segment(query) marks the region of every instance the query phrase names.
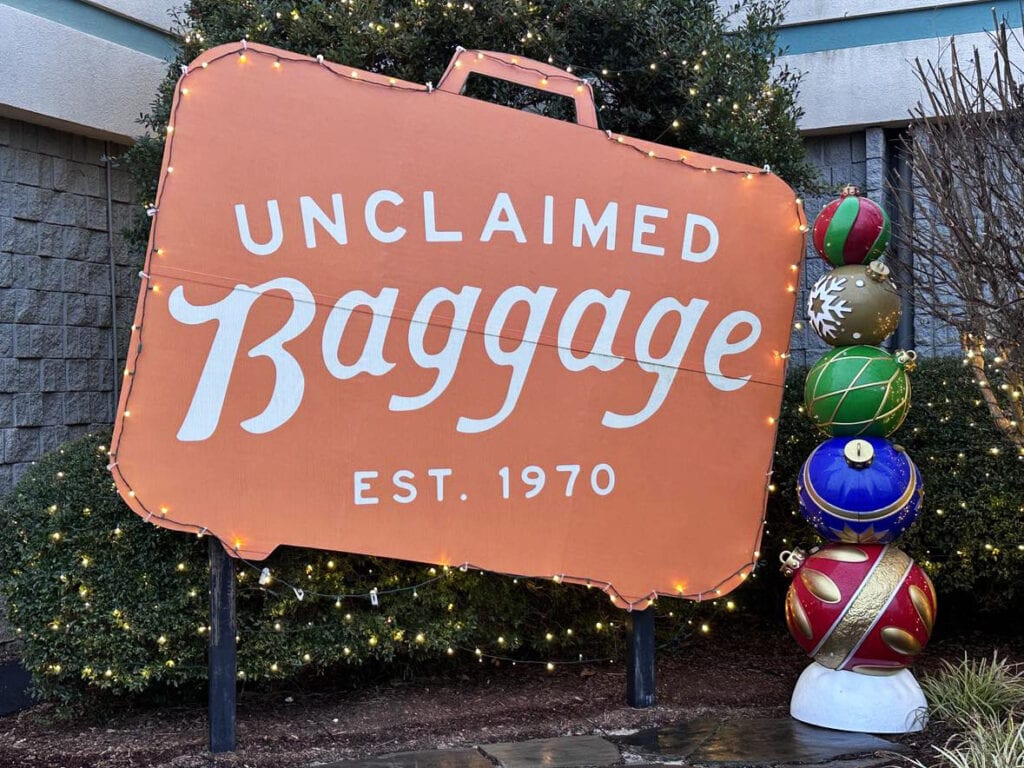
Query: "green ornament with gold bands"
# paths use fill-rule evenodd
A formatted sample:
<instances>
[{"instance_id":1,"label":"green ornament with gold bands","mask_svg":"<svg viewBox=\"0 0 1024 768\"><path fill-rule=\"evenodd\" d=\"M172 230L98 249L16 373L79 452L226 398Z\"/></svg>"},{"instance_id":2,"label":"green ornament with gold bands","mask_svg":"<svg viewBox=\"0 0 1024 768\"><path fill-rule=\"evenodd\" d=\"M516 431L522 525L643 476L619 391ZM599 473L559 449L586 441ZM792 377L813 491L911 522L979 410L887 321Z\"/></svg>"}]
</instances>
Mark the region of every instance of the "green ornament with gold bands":
<instances>
[{"instance_id":1,"label":"green ornament with gold bands","mask_svg":"<svg viewBox=\"0 0 1024 768\"><path fill-rule=\"evenodd\" d=\"M903 422L910 407L911 388L908 373L914 366L917 354L911 351L891 353L874 346L858 345L837 348L823 357L809 370L805 385L805 409L818 428L832 436L870 436L887 437L896 431Z\"/></svg>"}]
</instances>

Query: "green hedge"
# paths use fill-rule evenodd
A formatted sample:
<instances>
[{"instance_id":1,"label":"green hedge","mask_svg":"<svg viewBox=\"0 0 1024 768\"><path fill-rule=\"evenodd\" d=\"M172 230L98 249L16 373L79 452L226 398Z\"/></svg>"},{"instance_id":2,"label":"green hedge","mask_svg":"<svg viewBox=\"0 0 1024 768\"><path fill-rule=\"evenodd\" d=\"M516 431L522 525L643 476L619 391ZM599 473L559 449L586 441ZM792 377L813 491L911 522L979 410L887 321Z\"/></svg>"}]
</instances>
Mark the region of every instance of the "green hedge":
<instances>
[{"instance_id":1,"label":"green hedge","mask_svg":"<svg viewBox=\"0 0 1024 768\"><path fill-rule=\"evenodd\" d=\"M807 161L796 123L802 113L795 100L800 77L783 66L775 66L776 32L785 4L779 0L742 0L729 9L729 22L712 0L531 0L489 0L485 3L447 3L442 0L386 0L340 4L321 0L189 0L181 13L183 45L142 124L153 133L139 139L122 157L144 201L154 200L173 92L181 67L208 48L245 39L418 83L437 82L457 47L508 52L570 68L593 84L601 127L639 138L761 166L766 163L791 185L812 190L819 183L818 174ZM140 216L129 241L146 243L149 220ZM504 103L509 89L496 86L474 95Z\"/></svg>"},{"instance_id":2,"label":"green hedge","mask_svg":"<svg viewBox=\"0 0 1024 768\"><path fill-rule=\"evenodd\" d=\"M925 489L924 508L916 524L896 543L921 564L932 578L940 595L940 629L944 620L957 621L965 631L971 621L988 617L996 623L1018 626L1016 599L1021 593L1024 557L1024 460L1009 441L997 433L977 393L977 385L959 359L924 359L912 375L912 408L904 425L891 439L904 446L921 471ZM774 476L779 490L770 498L766 542L763 550L774 566L778 553L796 543L804 547L820 542L799 514L794 482L802 463L821 439L802 412L804 370L790 373L780 425Z\"/></svg>"},{"instance_id":3,"label":"green hedge","mask_svg":"<svg viewBox=\"0 0 1024 768\"><path fill-rule=\"evenodd\" d=\"M43 458L27 473L0 511L5 536L0 537L0 590L6 599L8 618L22 642L22 656L42 697L68 703L105 693L120 695L164 690L169 686L194 686L205 680L206 634L208 630L208 540L157 528L132 513L118 497L107 469L106 435L80 439ZM393 670L426 659L494 662L505 657L537 662L621 657L623 615L600 592L549 583L326 552L281 548L267 561L238 567L238 650L240 677L253 682L366 665ZM263 587L258 580L263 566L270 568L272 581ZM378 589L379 605L371 605L369 591Z\"/></svg>"},{"instance_id":4,"label":"green hedge","mask_svg":"<svg viewBox=\"0 0 1024 768\"><path fill-rule=\"evenodd\" d=\"M105 696L161 692L173 685L199 689L204 680L208 603L207 540L154 527L128 510L112 488L104 436L81 439L44 458L30 470L1 508L0 589L7 602L8 618L21 637L23 658L42 696L66 703L100 701ZM536 662L622 658L625 617L598 590L333 553L283 548L263 563L238 568L239 667L248 682L283 680L299 674L354 674L366 669L394 674L418 663L498 663L503 657ZM1024 534L1019 523L1024 495L1024 471L1011 446L1001 442L974 396L974 385L958 361L925 360L914 375L914 407L898 438L921 468L926 486L925 513L899 544L927 568L940 594L940 627L943 631L968 630L980 616L1015 625L1024 558ZM731 616L752 617L764 623L760 631L786 633L780 609L787 584L777 572L778 552L795 544L813 546L816 537L799 515L793 486L799 467L820 439L800 410L802 371L790 376L780 428L775 473L776 491L770 498L762 561L752 581L726 598L699 605L664 598L657 606L662 653L709 629L709 639L728 639ZM259 568L270 567L273 581L261 588ZM381 592L377 608L365 597L374 586ZM302 601L287 584L304 589ZM362 595L334 601L335 594Z\"/></svg>"}]
</instances>

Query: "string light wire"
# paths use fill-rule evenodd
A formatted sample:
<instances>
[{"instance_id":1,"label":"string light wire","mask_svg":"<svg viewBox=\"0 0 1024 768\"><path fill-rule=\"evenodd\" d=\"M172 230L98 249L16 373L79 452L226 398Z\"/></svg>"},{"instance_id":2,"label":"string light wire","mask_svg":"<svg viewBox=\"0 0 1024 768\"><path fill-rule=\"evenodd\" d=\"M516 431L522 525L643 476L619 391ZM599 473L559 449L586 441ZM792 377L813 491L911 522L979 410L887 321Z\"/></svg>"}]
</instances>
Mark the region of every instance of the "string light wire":
<instances>
[{"instance_id":1,"label":"string light wire","mask_svg":"<svg viewBox=\"0 0 1024 768\"><path fill-rule=\"evenodd\" d=\"M242 56L269 59L272 66L282 64L309 65L328 72L340 80L355 86L394 89L430 95L436 92L430 85L424 86L408 83L374 73L358 72L358 77L351 76L358 71L325 61L321 55L314 58L275 50L272 54L243 40L238 48L227 48L222 52L203 61L199 69L184 67L177 86L178 92L170 118L164 161L164 169L154 201L146 206L147 213L153 219L145 268L139 273L147 294L159 286L152 281L161 276L154 273L155 259L164 255L158 244L159 208L173 164L174 143L177 136L177 116L189 91L184 81L204 71L210 65L231 58L240 61ZM755 532L752 559L727 575L711 588L691 593L683 587L672 593L653 590L646 596L633 600L626 599L609 583L597 579L559 574L556 579L603 589L617 606L630 611L650 607L660 594L699 602L721 596L723 588L738 580L744 580L753 573L760 558L758 549L765 520L763 514ZM772 174L769 166L754 172L748 167L735 168L731 164L702 166L689 161L685 152L676 157L666 157L631 143L635 140L608 132L608 141L646 157L703 173L722 172L748 179ZM117 476L139 507L146 513L144 519L150 523L157 516L161 526L202 536L210 533L205 526L176 519L167 513L156 515L139 500L121 471L115 450L111 449L108 469ZM145 324L147 301L145 296L139 304L133 335L137 335L136 350L131 362L135 367L142 356L141 331ZM135 379L133 367L126 365L127 386L123 388L122 401L126 404L130 401ZM225 549L251 567L262 570L241 556L241 541L231 546L218 536ZM806 221L801 201L795 198L794 205L800 231L806 232ZM120 428L114 436L112 445L119 445L129 411L118 422ZM304 595L338 600L340 595L305 592ZM377 591L378 595L418 589L413 586L389 591ZM762 380L757 383L778 388L781 400L782 385ZM564 77L527 67L547 78ZM470 51L478 58L488 58L489 54L483 51ZM564 79L586 83L567 73ZM765 489L766 500L771 473L769 469ZM348 596L371 599L371 594ZM227 279L222 276L206 275L210 279ZM696 369L678 368L693 373ZM544 578L536 576L521 576L525 578Z\"/></svg>"}]
</instances>

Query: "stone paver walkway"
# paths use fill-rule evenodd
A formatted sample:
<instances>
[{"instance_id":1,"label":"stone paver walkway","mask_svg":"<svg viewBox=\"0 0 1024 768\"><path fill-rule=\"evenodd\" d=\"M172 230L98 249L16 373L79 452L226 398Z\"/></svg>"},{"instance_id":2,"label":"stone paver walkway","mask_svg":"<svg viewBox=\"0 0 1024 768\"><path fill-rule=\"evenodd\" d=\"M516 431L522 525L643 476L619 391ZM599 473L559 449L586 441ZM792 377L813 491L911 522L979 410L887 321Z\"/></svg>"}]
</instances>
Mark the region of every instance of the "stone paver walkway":
<instances>
[{"instance_id":1,"label":"stone paver walkway","mask_svg":"<svg viewBox=\"0 0 1024 768\"><path fill-rule=\"evenodd\" d=\"M478 747L482 752L503 768L575 768L579 766L608 766L620 762L620 753L615 745L601 737L584 735L527 741L515 743L487 744Z\"/></svg>"},{"instance_id":2,"label":"stone paver walkway","mask_svg":"<svg viewBox=\"0 0 1024 768\"><path fill-rule=\"evenodd\" d=\"M709 718L648 729L624 736L571 736L511 743L483 744L474 749L428 750L333 763L319 768L500 768L598 768L624 764L637 768L667 764L719 766L761 766L781 768L866 768L892 762L891 753L903 751L901 745L871 735L834 731L807 725L788 718L735 719L722 721Z\"/></svg>"},{"instance_id":3,"label":"stone paver walkway","mask_svg":"<svg viewBox=\"0 0 1024 768\"><path fill-rule=\"evenodd\" d=\"M624 737L613 737L621 746L625 754L639 756L644 762L683 761L689 764L716 765L746 765L773 766L831 761L844 757L861 757L883 751L901 751L900 745L872 735L831 730L808 725L789 718L738 719L721 721L708 718L646 730Z\"/></svg>"}]
</instances>

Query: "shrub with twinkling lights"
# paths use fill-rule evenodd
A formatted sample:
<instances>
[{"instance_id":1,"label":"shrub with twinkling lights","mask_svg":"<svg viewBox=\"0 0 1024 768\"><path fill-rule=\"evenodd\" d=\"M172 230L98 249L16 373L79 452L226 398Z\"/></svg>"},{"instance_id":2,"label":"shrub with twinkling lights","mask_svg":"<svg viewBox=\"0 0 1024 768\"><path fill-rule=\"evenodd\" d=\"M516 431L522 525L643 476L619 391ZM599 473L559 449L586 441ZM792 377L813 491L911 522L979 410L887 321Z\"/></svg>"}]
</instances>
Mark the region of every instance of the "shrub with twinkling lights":
<instances>
[{"instance_id":1,"label":"shrub with twinkling lights","mask_svg":"<svg viewBox=\"0 0 1024 768\"><path fill-rule=\"evenodd\" d=\"M939 631L949 631L944 622L970 621L986 613L1006 624L1016 621L1024 574L1024 455L993 426L969 368L959 359L924 359L913 376L913 405L896 439L915 460L925 480L925 497L919 521L900 538L899 546L912 556L932 578L939 594L940 610ZM764 554L770 559L795 545L805 547L819 543L798 512L795 483L801 464L823 437L809 428L808 418L803 412L803 379L807 371L791 371L784 402L774 472L775 491L770 497ZM781 595L774 603L776 609L782 606Z\"/></svg>"},{"instance_id":2,"label":"shrub with twinkling lights","mask_svg":"<svg viewBox=\"0 0 1024 768\"><path fill-rule=\"evenodd\" d=\"M26 664L43 696L71 703L102 692L122 695L180 685L199 685L205 680L208 613L207 539L157 528L132 513L117 496L109 476L106 435L81 439L46 457L30 470L0 510L0 588ZM416 663L533 663L553 669L562 664L621 662L626 614L611 605L604 593L578 586L326 552L283 548L265 562L237 564L239 676L251 682L285 679L304 672L340 674L367 665L388 670ZM977 610L1008 619L1015 616L1024 570L1024 540L1019 523L1024 501L1024 462L991 424L968 371L958 361L930 360L914 374L915 404L902 431L905 445L928 474L924 519L901 540L934 580L946 610L939 622L972 622ZM766 616L763 632L779 632L775 618L787 583L775 574L778 551L815 542L796 509L795 474L816 440L802 412L802 370L789 376L761 563L753 580L727 597L699 605L667 598L656 603L660 653L666 654L692 637L729 642L731 617Z\"/></svg>"},{"instance_id":3,"label":"shrub with twinkling lights","mask_svg":"<svg viewBox=\"0 0 1024 768\"><path fill-rule=\"evenodd\" d=\"M117 495L108 470L107 435L82 438L43 458L26 475L2 507L0 590L6 599L8 619L20 640L22 657L41 695L68 703L101 691L122 694L202 682L206 676L205 650L209 628L207 537L158 529L131 512ZM422 659L557 664L620 658L623 616L600 591L485 574L477 571L282 547L264 562L236 564L239 678L255 682L352 666L406 664Z\"/></svg>"},{"instance_id":4,"label":"shrub with twinkling lights","mask_svg":"<svg viewBox=\"0 0 1024 768\"><path fill-rule=\"evenodd\" d=\"M457 47L508 52L566 68L592 83L602 129L759 166L770 163L774 172L794 187L813 185L817 175L806 161L796 122L801 112L796 102L798 75L776 64L776 32L785 4L779 0L741 0L723 16L723 5L712 0L648 0L626 3L616 0L492 0L484 3L413 0L339 4L322 0L298 0L294 2L190 0L181 14L182 47L144 124L153 133L136 143L122 159L141 191L144 206L154 198L173 90L181 68L207 48L244 39L417 83L437 82ZM467 84L472 95L564 118L566 109L537 91L489 81L474 83ZM145 243L149 220L141 216L134 240ZM277 150L286 156L295 137L284 136Z\"/></svg>"}]
</instances>

